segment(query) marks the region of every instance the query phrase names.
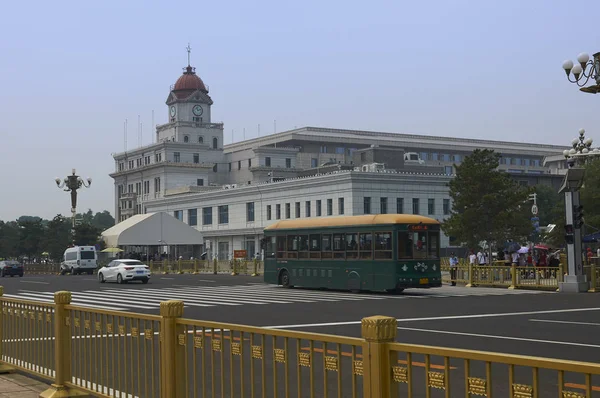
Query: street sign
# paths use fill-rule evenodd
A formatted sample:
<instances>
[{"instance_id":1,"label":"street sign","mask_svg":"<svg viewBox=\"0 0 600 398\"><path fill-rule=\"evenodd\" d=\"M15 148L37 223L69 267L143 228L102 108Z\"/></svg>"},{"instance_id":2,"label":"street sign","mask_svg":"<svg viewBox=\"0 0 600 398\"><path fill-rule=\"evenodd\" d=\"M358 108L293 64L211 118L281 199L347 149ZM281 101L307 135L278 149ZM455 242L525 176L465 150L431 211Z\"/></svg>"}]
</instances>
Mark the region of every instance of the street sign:
<instances>
[{"instance_id":1,"label":"street sign","mask_svg":"<svg viewBox=\"0 0 600 398\"><path fill-rule=\"evenodd\" d=\"M533 215L537 215L538 213L538 208L536 204L532 205L531 211Z\"/></svg>"}]
</instances>

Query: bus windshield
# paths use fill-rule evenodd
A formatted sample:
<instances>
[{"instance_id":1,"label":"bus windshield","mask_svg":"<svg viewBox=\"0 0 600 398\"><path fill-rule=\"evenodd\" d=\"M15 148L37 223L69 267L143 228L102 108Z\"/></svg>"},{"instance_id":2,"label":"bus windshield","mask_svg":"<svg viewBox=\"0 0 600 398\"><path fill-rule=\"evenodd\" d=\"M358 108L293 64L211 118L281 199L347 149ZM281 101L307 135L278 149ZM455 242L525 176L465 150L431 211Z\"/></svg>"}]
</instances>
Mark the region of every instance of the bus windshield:
<instances>
[{"instance_id":1,"label":"bus windshield","mask_svg":"<svg viewBox=\"0 0 600 398\"><path fill-rule=\"evenodd\" d=\"M398 232L398 259L439 259L439 232L418 231L420 232Z\"/></svg>"}]
</instances>

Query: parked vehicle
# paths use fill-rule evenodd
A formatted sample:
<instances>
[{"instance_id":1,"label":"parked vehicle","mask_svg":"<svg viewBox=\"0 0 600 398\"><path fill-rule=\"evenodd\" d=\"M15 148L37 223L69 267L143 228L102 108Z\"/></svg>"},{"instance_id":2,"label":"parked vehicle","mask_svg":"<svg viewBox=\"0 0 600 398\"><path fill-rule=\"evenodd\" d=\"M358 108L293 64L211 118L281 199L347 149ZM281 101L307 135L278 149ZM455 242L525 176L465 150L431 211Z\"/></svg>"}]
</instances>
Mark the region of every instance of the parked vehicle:
<instances>
[{"instance_id":1,"label":"parked vehicle","mask_svg":"<svg viewBox=\"0 0 600 398\"><path fill-rule=\"evenodd\" d=\"M23 278L24 272L24 268L22 264L17 261L0 261L0 276L3 277L9 275L12 277L16 275Z\"/></svg>"},{"instance_id":2,"label":"parked vehicle","mask_svg":"<svg viewBox=\"0 0 600 398\"><path fill-rule=\"evenodd\" d=\"M94 246L77 246L68 248L64 253L61 265L61 274L71 273L72 275L86 273L91 275L97 267L97 254Z\"/></svg>"},{"instance_id":3,"label":"parked vehicle","mask_svg":"<svg viewBox=\"0 0 600 398\"><path fill-rule=\"evenodd\" d=\"M132 259L120 259L118 260L114 260L104 267L101 268L98 272L98 279L100 283L104 283L108 281L115 281L120 284L130 281L140 281L145 284L149 282L151 275L149 267L140 261Z\"/></svg>"}]
</instances>

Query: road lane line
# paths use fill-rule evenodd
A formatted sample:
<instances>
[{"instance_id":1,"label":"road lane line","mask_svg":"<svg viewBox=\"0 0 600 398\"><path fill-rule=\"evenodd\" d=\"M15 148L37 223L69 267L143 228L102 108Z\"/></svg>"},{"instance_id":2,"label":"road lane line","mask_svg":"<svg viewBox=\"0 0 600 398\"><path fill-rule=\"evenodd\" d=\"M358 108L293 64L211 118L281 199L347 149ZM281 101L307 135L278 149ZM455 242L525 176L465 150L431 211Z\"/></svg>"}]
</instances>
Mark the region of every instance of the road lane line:
<instances>
[{"instance_id":1,"label":"road lane line","mask_svg":"<svg viewBox=\"0 0 600 398\"><path fill-rule=\"evenodd\" d=\"M571 342L550 340L546 340L527 338L505 336L501 336L481 334L463 332L459 332L436 330L423 329L419 328L401 327L397 327L397 329L402 330L424 332L443 334L457 335L473 337L477 337L495 339L505 340L522 341L547 344L564 345L583 347L592 348L600 348L600 345L590 344Z\"/></svg>"},{"instance_id":2,"label":"road lane line","mask_svg":"<svg viewBox=\"0 0 600 398\"><path fill-rule=\"evenodd\" d=\"M51 284L48 282L32 281L20 281L20 283L25 283L42 284Z\"/></svg>"},{"instance_id":3,"label":"road lane line","mask_svg":"<svg viewBox=\"0 0 600 398\"><path fill-rule=\"evenodd\" d=\"M161 277L163 278L159 278L162 280L173 280L176 278Z\"/></svg>"},{"instance_id":4,"label":"road lane line","mask_svg":"<svg viewBox=\"0 0 600 398\"><path fill-rule=\"evenodd\" d=\"M128 302L118 301L102 298L85 298L87 297L80 298L76 291L75 293L72 293L72 298L71 305L79 305L79 303L94 303L98 302L103 305L109 305L114 304L118 307L119 306L127 308L150 309L155 309L155 307L144 306L132 304ZM54 293L49 293L43 294L42 292L38 293L26 293L20 293L25 296L44 297L53 298Z\"/></svg>"},{"instance_id":5,"label":"road lane line","mask_svg":"<svg viewBox=\"0 0 600 398\"><path fill-rule=\"evenodd\" d=\"M145 289L141 290L136 290L136 296L144 297L157 298L157 297L163 301L170 299L180 299L184 301L185 305L192 303L197 303L196 306L211 307L217 305L242 305L243 303L250 304L266 304L268 303L256 302L252 302L237 300L233 300L228 297L224 298L214 297L203 295L181 294L180 293L176 294L169 292L168 289L153 290L149 289ZM110 290L103 291L109 293L115 292ZM203 297L207 297L207 299L200 299Z\"/></svg>"},{"instance_id":6,"label":"road lane line","mask_svg":"<svg viewBox=\"0 0 600 398\"><path fill-rule=\"evenodd\" d=\"M23 299L28 300L36 301L44 303L49 303L54 304L54 299L46 299L34 297L25 297L21 295L4 294L3 297L8 297L23 300ZM70 303L73 305L89 308L94 308L110 310L120 311L124 311L128 308L112 307L102 306L98 305L94 305L79 303Z\"/></svg>"},{"instance_id":7,"label":"road lane line","mask_svg":"<svg viewBox=\"0 0 600 398\"><path fill-rule=\"evenodd\" d=\"M596 326L600 326L600 323L584 322L569 321L553 320L533 319L529 319L529 321L535 322L556 323L564 324L583 325Z\"/></svg>"},{"instance_id":8,"label":"road lane line","mask_svg":"<svg viewBox=\"0 0 600 398\"><path fill-rule=\"evenodd\" d=\"M262 305L275 303L284 304L289 304L289 301L273 300L261 298L249 297L245 297L236 295L228 294L224 292L216 294L212 293L203 294L202 290L196 293L195 291L176 289L170 289L166 288L155 290L157 293L145 293L148 294L159 295L164 296L168 294L170 298L181 299L187 303L190 300L194 300L202 302L211 302L223 305L231 305L254 304Z\"/></svg>"},{"instance_id":9,"label":"road lane line","mask_svg":"<svg viewBox=\"0 0 600 398\"><path fill-rule=\"evenodd\" d=\"M565 309L557 310L528 311L524 312L499 313L466 315L430 317L418 318L411 318L397 319L398 322L429 321L430 320L449 320L462 319L485 318L495 317L514 316L531 315L557 313L583 312L590 311L600 311L600 307L593 307L591 308ZM346 325L361 324L361 320L357 321L335 322L323 323L301 324L292 325L270 326L265 326L265 328L278 329L301 328L328 326L341 326Z\"/></svg>"}]
</instances>

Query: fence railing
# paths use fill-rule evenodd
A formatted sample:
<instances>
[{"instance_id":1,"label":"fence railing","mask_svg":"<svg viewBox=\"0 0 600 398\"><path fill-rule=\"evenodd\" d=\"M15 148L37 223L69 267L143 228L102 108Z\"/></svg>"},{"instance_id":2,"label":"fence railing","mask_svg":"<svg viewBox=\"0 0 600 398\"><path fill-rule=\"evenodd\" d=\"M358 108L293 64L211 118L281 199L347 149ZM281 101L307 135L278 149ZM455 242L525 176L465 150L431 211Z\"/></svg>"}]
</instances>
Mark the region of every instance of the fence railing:
<instances>
[{"instance_id":1,"label":"fence railing","mask_svg":"<svg viewBox=\"0 0 600 398\"><path fill-rule=\"evenodd\" d=\"M454 396L567 397L590 397L600 380L599 364L397 343L397 319L378 315L362 319L361 338L346 337L187 319L183 318L184 303L180 301L161 302L159 316L101 310L71 305L71 292L55 292L54 305L4 298L0 286L0 359L0 373L16 369L50 380L53 385L41 396L73 396L82 393L103 397L162 397L166 398L211 397L329 397L393 398L400 396Z\"/></svg>"}]
</instances>

